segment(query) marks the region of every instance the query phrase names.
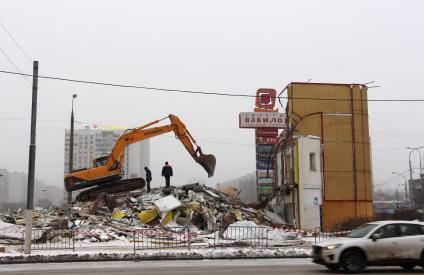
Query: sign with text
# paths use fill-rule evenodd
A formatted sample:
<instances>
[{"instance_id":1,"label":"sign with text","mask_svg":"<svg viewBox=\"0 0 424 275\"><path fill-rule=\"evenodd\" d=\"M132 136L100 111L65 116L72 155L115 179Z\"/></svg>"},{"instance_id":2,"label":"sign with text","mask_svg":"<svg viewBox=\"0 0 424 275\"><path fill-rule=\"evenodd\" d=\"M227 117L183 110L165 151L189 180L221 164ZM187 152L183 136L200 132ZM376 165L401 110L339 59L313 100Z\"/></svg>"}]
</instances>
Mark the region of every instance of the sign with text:
<instances>
[{"instance_id":1,"label":"sign with text","mask_svg":"<svg viewBox=\"0 0 424 275\"><path fill-rule=\"evenodd\" d=\"M259 153L272 153L274 149L274 145L266 144L264 145L260 145L256 146L256 152Z\"/></svg>"},{"instance_id":2,"label":"sign with text","mask_svg":"<svg viewBox=\"0 0 424 275\"><path fill-rule=\"evenodd\" d=\"M257 145L264 144L277 144L278 140L278 137L257 137L256 139L256 143Z\"/></svg>"},{"instance_id":3,"label":"sign with text","mask_svg":"<svg viewBox=\"0 0 424 275\"><path fill-rule=\"evenodd\" d=\"M257 178L262 178L273 177L274 173L274 171L273 170L269 170L263 169L265 170L257 170Z\"/></svg>"},{"instance_id":4,"label":"sign with text","mask_svg":"<svg viewBox=\"0 0 424 275\"><path fill-rule=\"evenodd\" d=\"M270 159L271 155L272 157L272 152L265 153L261 152L259 153L257 153L257 160L262 159Z\"/></svg>"},{"instance_id":5,"label":"sign with text","mask_svg":"<svg viewBox=\"0 0 424 275\"><path fill-rule=\"evenodd\" d=\"M267 194L272 193L273 188L271 187L273 186L258 186L257 189L258 195L259 193L263 193Z\"/></svg>"},{"instance_id":6,"label":"sign with text","mask_svg":"<svg viewBox=\"0 0 424 275\"><path fill-rule=\"evenodd\" d=\"M258 128L260 129L256 129L256 137L274 137L278 136L278 129L276 128Z\"/></svg>"},{"instance_id":7,"label":"sign with text","mask_svg":"<svg viewBox=\"0 0 424 275\"><path fill-rule=\"evenodd\" d=\"M284 113L266 112L243 112L239 114L239 127L242 128L285 128L286 124L285 123L285 117L286 117Z\"/></svg>"},{"instance_id":8,"label":"sign with text","mask_svg":"<svg viewBox=\"0 0 424 275\"><path fill-rule=\"evenodd\" d=\"M274 182L274 178L258 178L257 181L257 185L260 186L272 186Z\"/></svg>"},{"instance_id":9,"label":"sign with text","mask_svg":"<svg viewBox=\"0 0 424 275\"><path fill-rule=\"evenodd\" d=\"M257 161L257 167L258 171L260 169L273 169L273 167L271 167L271 164L273 164L269 161L264 160L261 160Z\"/></svg>"}]
</instances>

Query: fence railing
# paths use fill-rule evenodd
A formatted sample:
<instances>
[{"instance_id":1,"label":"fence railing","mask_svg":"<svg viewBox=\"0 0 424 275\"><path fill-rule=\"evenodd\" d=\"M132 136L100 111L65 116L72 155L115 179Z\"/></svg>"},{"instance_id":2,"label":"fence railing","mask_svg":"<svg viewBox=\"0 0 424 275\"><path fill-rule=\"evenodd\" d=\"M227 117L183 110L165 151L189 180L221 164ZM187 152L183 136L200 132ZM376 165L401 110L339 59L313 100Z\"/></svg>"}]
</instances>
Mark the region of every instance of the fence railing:
<instances>
[{"instance_id":1,"label":"fence railing","mask_svg":"<svg viewBox=\"0 0 424 275\"><path fill-rule=\"evenodd\" d=\"M72 230L64 229L48 229L32 228L32 235L31 250L66 250L70 249L75 250L75 244L74 233ZM21 234L23 234L22 239L24 239L25 231ZM22 244L22 250L24 245Z\"/></svg>"},{"instance_id":2,"label":"fence railing","mask_svg":"<svg viewBox=\"0 0 424 275\"><path fill-rule=\"evenodd\" d=\"M331 232L321 232L321 228L320 227L316 227L314 231L314 241L315 243L323 241L328 239L340 237L344 237L345 236L353 230L355 228L345 228L337 230L335 230Z\"/></svg>"},{"instance_id":3,"label":"fence railing","mask_svg":"<svg viewBox=\"0 0 424 275\"><path fill-rule=\"evenodd\" d=\"M215 235L214 246L230 245L234 245L243 244L253 246L268 246L268 227L252 226L230 226L223 230L216 230Z\"/></svg>"},{"instance_id":4,"label":"fence railing","mask_svg":"<svg viewBox=\"0 0 424 275\"><path fill-rule=\"evenodd\" d=\"M190 250L190 245L191 235L188 227L171 227L169 228L163 228L159 229L151 228L145 228L134 231L133 238L134 247L134 251L139 250L156 249L165 248L188 247Z\"/></svg>"},{"instance_id":5,"label":"fence railing","mask_svg":"<svg viewBox=\"0 0 424 275\"><path fill-rule=\"evenodd\" d=\"M190 231L188 227L173 227L159 229L151 228L147 228L136 230L133 235L134 251L152 249L175 248L187 247L189 250L192 245L192 240L196 237L196 233ZM208 244L213 247L222 246L236 246L241 245L258 246L268 247L268 228L264 227L229 226L224 230L221 228L214 230L213 236L214 240Z\"/></svg>"},{"instance_id":6,"label":"fence railing","mask_svg":"<svg viewBox=\"0 0 424 275\"><path fill-rule=\"evenodd\" d=\"M138 250L177 248L187 248L190 250L191 245L197 234L193 232L187 227L172 227L168 228L144 228L133 231L133 249L135 253ZM269 229L266 227L254 226L230 226L225 229L221 228L216 229L213 234L209 235L209 239L213 236L214 239L209 242L208 246L218 247L227 246L233 246L246 245L260 247L268 247L268 233ZM32 237L31 250L62 250L71 249L75 252L75 231L68 229L43 229L33 228L32 233ZM26 234L23 231L22 240Z\"/></svg>"}]
</instances>

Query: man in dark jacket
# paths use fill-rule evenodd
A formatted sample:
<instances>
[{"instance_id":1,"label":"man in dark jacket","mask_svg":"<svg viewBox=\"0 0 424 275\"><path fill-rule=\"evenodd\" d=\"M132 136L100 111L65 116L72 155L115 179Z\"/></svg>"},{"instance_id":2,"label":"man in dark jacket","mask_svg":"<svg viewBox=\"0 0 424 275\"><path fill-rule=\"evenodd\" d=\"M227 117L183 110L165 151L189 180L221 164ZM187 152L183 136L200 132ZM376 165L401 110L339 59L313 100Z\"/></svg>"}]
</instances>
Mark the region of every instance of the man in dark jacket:
<instances>
[{"instance_id":1,"label":"man in dark jacket","mask_svg":"<svg viewBox=\"0 0 424 275\"><path fill-rule=\"evenodd\" d=\"M164 164L162 171L162 176L165 177L166 185L166 187L170 187L170 177L173 176L173 171L172 167L167 163L169 162L165 162L165 166Z\"/></svg>"},{"instance_id":2,"label":"man in dark jacket","mask_svg":"<svg viewBox=\"0 0 424 275\"><path fill-rule=\"evenodd\" d=\"M150 183L152 180L151 170L148 169L148 167L144 167L144 168L146 175L147 191L148 192L150 192Z\"/></svg>"}]
</instances>

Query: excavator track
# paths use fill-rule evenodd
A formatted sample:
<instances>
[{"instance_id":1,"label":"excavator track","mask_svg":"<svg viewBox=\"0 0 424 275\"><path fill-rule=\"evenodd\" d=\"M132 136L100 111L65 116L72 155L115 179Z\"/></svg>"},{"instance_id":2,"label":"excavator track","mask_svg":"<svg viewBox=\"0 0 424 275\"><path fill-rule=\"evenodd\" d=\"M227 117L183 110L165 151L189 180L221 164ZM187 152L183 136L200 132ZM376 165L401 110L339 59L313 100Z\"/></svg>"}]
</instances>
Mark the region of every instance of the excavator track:
<instances>
[{"instance_id":1,"label":"excavator track","mask_svg":"<svg viewBox=\"0 0 424 275\"><path fill-rule=\"evenodd\" d=\"M93 200L97 198L98 194L103 193L110 194L129 191L137 189L143 189L146 183L144 178L134 178L132 179L127 179L108 182L93 188L83 191L77 195L76 200L82 202Z\"/></svg>"}]
</instances>

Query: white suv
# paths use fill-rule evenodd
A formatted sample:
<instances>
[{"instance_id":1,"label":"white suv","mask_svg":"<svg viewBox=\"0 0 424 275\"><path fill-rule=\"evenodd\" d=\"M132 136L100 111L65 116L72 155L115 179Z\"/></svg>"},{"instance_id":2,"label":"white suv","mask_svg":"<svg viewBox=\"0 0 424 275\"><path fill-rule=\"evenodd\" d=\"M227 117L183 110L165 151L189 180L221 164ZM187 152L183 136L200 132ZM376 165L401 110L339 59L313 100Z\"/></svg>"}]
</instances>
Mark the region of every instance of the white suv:
<instances>
[{"instance_id":1,"label":"white suv","mask_svg":"<svg viewBox=\"0 0 424 275\"><path fill-rule=\"evenodd\" d=\"M357 228L351 232L344 238L336 238L316 244L312 246L313 260L314 263L325 265L329 270L335 270L342 268L345 273L359 273L368 265L391 266L398 265L408 270L413 269L416 265L420 265L424 267L424 223L420 222L402 221L379 221L365 224Z\"/></svg>"}]
</instances>

